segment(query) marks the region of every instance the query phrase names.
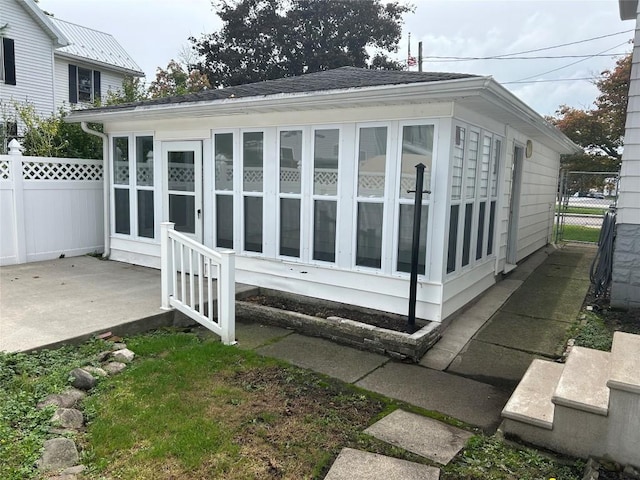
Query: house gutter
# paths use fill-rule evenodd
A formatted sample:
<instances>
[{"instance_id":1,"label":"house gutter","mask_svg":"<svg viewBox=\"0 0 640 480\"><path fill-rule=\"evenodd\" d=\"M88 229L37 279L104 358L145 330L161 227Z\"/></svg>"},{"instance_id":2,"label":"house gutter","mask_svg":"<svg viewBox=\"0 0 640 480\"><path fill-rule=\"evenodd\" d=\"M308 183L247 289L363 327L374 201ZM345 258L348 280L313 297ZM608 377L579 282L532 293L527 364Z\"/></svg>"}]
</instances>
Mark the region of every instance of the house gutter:
<instances>
[{"instance_id":1,"label":"house gutter","mask_svg":"<svg viewBox=\"0 0 640 480\"><path fill-rule=\"evenodd\" d=\"M106 134L91 129L87 126L87 122L83 121L80 124L82 130L87 133L98 137L102 139L103 153L103 199L104 221L103 225L104 231L104 251L102 257L104 258L108 258L110 254L110 233L109 229L110 225L109 204L110 204L109 185L108 181L110 177L109 171L108 144L108 138Z\"/></svg>"}]
</instances>

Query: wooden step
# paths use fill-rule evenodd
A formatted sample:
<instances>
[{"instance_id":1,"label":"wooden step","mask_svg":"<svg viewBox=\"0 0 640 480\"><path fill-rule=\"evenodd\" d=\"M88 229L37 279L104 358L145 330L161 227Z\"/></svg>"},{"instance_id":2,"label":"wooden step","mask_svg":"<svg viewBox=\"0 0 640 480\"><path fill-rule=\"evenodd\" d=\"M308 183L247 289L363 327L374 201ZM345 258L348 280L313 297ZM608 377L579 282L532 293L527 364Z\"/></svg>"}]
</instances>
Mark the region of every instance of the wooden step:
<instances>
[{"instance_id":1,"label":"wooden step","mask_svg":"<svg viewBox=\"0 0 640 480\"><path fill-rule=\"evenodd\" d=\"M640 394L640 335L636 335L622 332L615 332L614 335L610 361L611 372L607 385L613 389L626 391L631 393Z\"/></svg>"},{"instance_id":2,"label":"wooden step","mask_svg":"<svg viewBox=\"0 0 640 480\"><path fill-rule=\"evenodd\" d=\"M519 384L502 411L502 417L546 429L551 431L553 424L554 411L555 407L551 400L560 378L565 365L538 359L534 359Z\"/></svg>"},{"instance_id":3,"label":"wooden step","mask_svg":"<svg viewBox=\"0 0 640 480\"><path fill-rule=\"evenodd\" d=\"M573 347L568 357L562 374L552 398L554 404L599 415L606 416L608 412L609 390L607 386L610 370L610 353L581 347Z\"/></svg>"}]
</instances>

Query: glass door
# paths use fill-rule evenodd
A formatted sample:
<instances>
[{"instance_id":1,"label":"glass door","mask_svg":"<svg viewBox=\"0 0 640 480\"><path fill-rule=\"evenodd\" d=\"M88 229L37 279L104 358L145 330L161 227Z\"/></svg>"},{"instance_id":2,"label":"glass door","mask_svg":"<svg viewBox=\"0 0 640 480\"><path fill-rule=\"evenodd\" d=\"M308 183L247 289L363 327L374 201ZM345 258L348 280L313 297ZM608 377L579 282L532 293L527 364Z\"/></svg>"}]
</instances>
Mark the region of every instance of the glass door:
<instances>
[{"instance_id":1,"label":"glass door","mask_svg":"<svg viewBox=\"0 0 640 480\"><path fill-rule=\"evenodd\" d=\"M184 233L201 243L203 218L202 205L202 145L200 141L187 141L183 142L163 142L162 148L165 192L165 213L164 217L175 224L175 230Z\"/></svg>"}]
</instances>

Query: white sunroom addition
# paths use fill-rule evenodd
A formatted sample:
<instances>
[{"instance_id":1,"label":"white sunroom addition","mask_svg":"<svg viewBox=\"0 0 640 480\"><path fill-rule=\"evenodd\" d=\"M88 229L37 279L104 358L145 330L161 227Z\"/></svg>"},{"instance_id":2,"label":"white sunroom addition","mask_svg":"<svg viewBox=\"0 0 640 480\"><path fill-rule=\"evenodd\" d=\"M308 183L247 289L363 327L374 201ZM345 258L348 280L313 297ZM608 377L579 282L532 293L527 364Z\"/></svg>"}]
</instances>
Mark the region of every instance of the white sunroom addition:
<instances>
[{"instance_id":1,"label":"white sunroom addition","mask_svg":"<svg viewBox=\"0 0 640 480\"><path fill-rule=\"evenodd\" d=\"M419 74L411 72L378 72L347 67L336 70L214 91L163 101L101 108L71 113L71 120L103 123L109 139L110 185L110 218L109 251L111 259L159 267L160 222L173 221L177 230L214 249L233 249L236 253L236 281L396 313L406 313L411 253L416 164L426 165L421 225L417 317L440 322L494 283L496 275L549 242L560 153L570 153L575 146L490 78L451 74Z\"/></svg>"}]
</instances>

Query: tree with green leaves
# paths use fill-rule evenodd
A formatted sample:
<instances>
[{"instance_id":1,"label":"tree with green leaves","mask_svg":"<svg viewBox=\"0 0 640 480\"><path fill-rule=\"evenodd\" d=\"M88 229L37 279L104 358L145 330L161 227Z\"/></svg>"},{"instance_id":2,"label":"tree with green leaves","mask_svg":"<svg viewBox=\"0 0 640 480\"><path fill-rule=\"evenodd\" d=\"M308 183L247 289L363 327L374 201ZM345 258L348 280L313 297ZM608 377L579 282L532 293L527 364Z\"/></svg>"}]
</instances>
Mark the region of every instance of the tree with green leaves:
<instances>
[{"instance_id":1,"label":"tree with green leaves","mask_svg":"<svg viewBox=\"0 0 640 480\"><path fill-rule=\"evenodd\" d=\"M144 80L138 77L134 77L130 75L126 75L123 80L121 89L115 90L116 91L109 90L103 105L112 105L142 101L148 99L148 93L145 87Z\"/></svg>"},{"instance_id":2,"label":"tree with green leaves","mask_svg":"<svg viewBox=\"0 0 640 480\"><path fill-rule=\"evenodd\" d=\"M601 92L593 103L595 108L588 110L582 110L563 105L556 111L556 116L548 119L573 141L584 149L584 153L563 157L563 167L572 170L599 171L610 171L619 169L624 139L629 84L631 69L631 53L616 62L615 68L602 72L601 77L595 84Z\"/></svg>"},{"instance_id":3,"label":"tree with green leaves","mask_svg":"<svg viewBox=\"0 0 640 480\"><path fill-rule=\"evenodd\" d=\"M387 53L396 51L401 35L402 17L407 12L413 11L413 7L397 2L384 3L380 0L221 0L213 5L224 24L220 31L190 39L201 60L194 65L207 76L212 87L236 85L321 71L346 66L399 69L402 65L388 58ZM368 49L374 49L375 53L372 60Z\"/></svg>"},{"instance_id":4,"label":"tree with green leaves","mask_svg":"<svg viewBox=\"0 0 640 480\"><path fill-rule=\"evenodd\" d=\"M149 98L156 98L179 95L183 95L200 91L210 88L210 84L208 78L198 70L185 67L178 62L172 59L168 64L167 69L157 68L156 74L156 78L150 85L148 89Z\"/></svg>"}]
</instances>

